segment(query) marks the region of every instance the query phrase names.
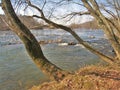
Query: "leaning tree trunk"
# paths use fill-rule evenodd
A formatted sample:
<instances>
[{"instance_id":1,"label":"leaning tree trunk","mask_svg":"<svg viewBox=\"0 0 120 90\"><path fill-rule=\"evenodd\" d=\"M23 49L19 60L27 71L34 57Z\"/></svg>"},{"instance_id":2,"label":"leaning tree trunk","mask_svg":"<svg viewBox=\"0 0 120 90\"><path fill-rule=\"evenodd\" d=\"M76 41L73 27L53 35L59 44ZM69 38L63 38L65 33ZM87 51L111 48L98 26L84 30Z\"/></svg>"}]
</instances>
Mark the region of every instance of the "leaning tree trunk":
<instances>
[{"instance_id":1,"label":"leaning tree trunk","mask_svg":"<svg viewBox=\"0 0 120 90\"><path fill-rule=\"evenodd\" d=\"M48 61L44 55L38 42L31 32L30 31L19 19L15 13L10 1L11 0L2 0L2 8L4 11L7 21L8 22L6 22L9 26L19 37L23 42L29 55L35 63L40 69L42 71L46 74L50 76L49 77L57 81L58 81L64 78L64 76L65 76L69 73L65 71L64 71L56 66L56 65L53 64L49 61Z\"/></svg>"},{"instance_id":2,"label":"leaning tree trunk","mask_svg":"<svg viewBox=\"0 0 120 90\"><path fill-rule=\"evenodd\" d=\"M42 10L38 7L34 5L29 1L27 1L28 5L36 9L36 11L37 9L39 13L40 11L41 16L33 15L33 17L39 18L43 20L50 25L51 25L57 28L60 28L68 32L81 44L87 49L98 56L103 60L108 63L112 65L115 64L114 59L105 55L102 53L98 51L92 47L86 42L81 39L72 29L66 26L59 24L56 23L46 18Z\"/></svg>"},{"instance_id":3,"label":"leaning tree trunk","mask_svg":"<svg viewBox=\"0 0 120 90\"><path fill-rule=\"evenodd\" d=\"M108 38L116 54L116 56L118 60L117 62L120 61L120 45L119 41L116 40L117 37L115 35L113 31L113 28L117 29L118 33L119 34L120 34L119 30L120 32L120 30L119 26L117 26L106 18L102 13L100 10L100 9L96 1L94 0L82 0L82 2L83 2L85 7L89 10L92 16L95 17L95 18L98 22L101 27ZM118 37L119 39L119 36Z\"/></svg>"}]
</instances>

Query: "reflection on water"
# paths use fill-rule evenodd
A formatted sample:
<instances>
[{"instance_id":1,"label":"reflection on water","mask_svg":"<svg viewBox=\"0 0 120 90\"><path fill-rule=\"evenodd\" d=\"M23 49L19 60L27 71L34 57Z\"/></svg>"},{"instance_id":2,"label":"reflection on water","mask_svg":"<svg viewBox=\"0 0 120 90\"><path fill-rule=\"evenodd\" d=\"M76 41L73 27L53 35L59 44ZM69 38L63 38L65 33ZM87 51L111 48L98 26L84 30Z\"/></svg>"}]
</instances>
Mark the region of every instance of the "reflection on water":
<instances>
[{"instance_id":1,"label":"reflection on water","mask_svg":"<svg viewBox=\"0 0 120 90\"><path fill-rule=\"evenodd\" d=\"M47 76L44 75L35 65L27 54L25 50L18 37L15 35L10 31L0 31L0 90L24 90L34 85L38 85L38 84L48 80ZM46 44L48 45L43 45L42 48L46 57L53 63L65 70L72 71L74 71L81 67L85 65L91 64L99 62L98 57L92 54L88 51L83 48L81 48L78 46L59 46L56 44ZM75 40L69 34L60 30L56 31L52 31L48 30L46 31L31 31L34 33L38 40L54 39L61 38L61 37L65 40ZM104 33L97 31L93 33L93 31L89 32L91 31L82 31L81 34L79 31L78 33L83 37L81 38L85 38L85 40L89 40L88 37L89 36L83 33L87 33L94 35L98 38L95 39L99 39L101 33L102 36L103 34ZM96 34L100 34L98 35L96 36Z\"/></svg>"}]
</instances>

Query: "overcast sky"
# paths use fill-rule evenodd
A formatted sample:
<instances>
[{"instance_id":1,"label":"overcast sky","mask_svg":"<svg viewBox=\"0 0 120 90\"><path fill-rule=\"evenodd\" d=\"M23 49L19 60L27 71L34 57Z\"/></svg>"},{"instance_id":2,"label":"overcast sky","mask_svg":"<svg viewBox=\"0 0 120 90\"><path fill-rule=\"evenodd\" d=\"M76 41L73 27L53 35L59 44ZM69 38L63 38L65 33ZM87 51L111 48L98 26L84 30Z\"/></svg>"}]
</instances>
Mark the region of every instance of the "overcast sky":
<instances>
[{"instance_id":1,"label":"overcast sky","mask_svg":"<svg viewBox=\"0 0 120 90\"><path fill-rule=\"evenodd\" d=\"M65 6L63 1L63 5L59 6L61 5L57 6L57 4L55 7L53 3L47 3L43 10L44 10L45 15L48 16L49 16L50 12L51 14L51 10L54 6L55 8L53 14L53 16L57 17L61 17L65 15L66 14L68 14L72 12L86 11L85 7L71 3L69 3L66 5ZM92 17L86 16L77 16L73 18L72 18L71 22L67 22L67 18L66 20L56 20L55 18L53 19L52 17L52 20L57 21L55 22L64 24L68 23L66 24L73 23L84 23L84 22L92 20ZM23 7L25 6L19 6L23 8L20 8L19 13L19 14L26 15L35 15L35 14L39 15L39 13L35 10L31 8L28 8L24 13L24 8ZM43 5L43 1L45 0L31 0L31 2L39 6L42 6ZM105 1L107 0L97 0L98 2L107 3ZM46 0L48 1L52 1L56 2L60 0ZM79 1L80 3L80 0L72 0L77 3ZM3 12L1 8L0 9L0 14L3 14ZM12 0L12 2L14 1L16 0Z\"/></svg>"}]
</instances>

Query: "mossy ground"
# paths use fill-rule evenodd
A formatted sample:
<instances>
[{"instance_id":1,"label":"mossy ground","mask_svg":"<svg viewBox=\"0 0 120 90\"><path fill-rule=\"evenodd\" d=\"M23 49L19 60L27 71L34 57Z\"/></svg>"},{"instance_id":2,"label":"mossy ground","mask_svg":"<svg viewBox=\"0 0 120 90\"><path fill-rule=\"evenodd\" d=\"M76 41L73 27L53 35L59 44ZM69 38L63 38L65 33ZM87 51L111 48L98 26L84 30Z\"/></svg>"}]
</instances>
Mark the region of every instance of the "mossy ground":
<instances>
[{"instance_id":1,"label":"mossy ground","mask_svg":"<svg viewBox=\"0 0 120 90\"><path fill-rule=\"evenodd\" d=\"M59 82L53 81L44 83L38 86L34 86L29 90L120 90L120 69L117 69L113 67L107 66L90 66L82 68L76 72L75 73L74 75L69 75L63 79L63 80Z\"/></svg>"}]
</instances>

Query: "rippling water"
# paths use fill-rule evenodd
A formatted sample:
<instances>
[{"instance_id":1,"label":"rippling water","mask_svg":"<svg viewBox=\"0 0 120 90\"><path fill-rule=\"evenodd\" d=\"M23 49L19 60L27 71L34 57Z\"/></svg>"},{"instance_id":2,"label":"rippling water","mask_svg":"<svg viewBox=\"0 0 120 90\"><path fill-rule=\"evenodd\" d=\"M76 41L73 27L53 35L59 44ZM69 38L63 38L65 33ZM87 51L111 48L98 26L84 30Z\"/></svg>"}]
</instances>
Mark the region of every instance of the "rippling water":
<instances>
[{"instance_id":1,"label":"rippling water","mask_svg":"<svg viewBox=\"0 0 120 90\"><path fill-rule=\"evenodd\" d=\"M35 65L27 54L23 45L19 39L13 32L9 31L0 31L0 90L25 90L28 88L32 87L33 85L37 85L45 81L48 81L48 77L43 74L42 73ZM65 70L72 71L74 71L85 65L92 64L100 62L99 61L98 57L90 53L90 52L79 46L58 46L60 45L53 43L55 44L50 44L42 45L42 48L45 55L50 61L60 67ZM32 32L37 38L37 40L53 40L61 38L66 42L75 41L72 36L68 33L64 32L61 30L47 30L43 31L37 30L32 31ZM87 41L96 40L101 39L99 38L104 37L103 34L103 32L99 30L97 31L93 31L81 30L83 31L76 30L76 31L83 39ZM95 36L95 38L91 38L90 40L90 36Z\"/></svg>"}]
</instances>

